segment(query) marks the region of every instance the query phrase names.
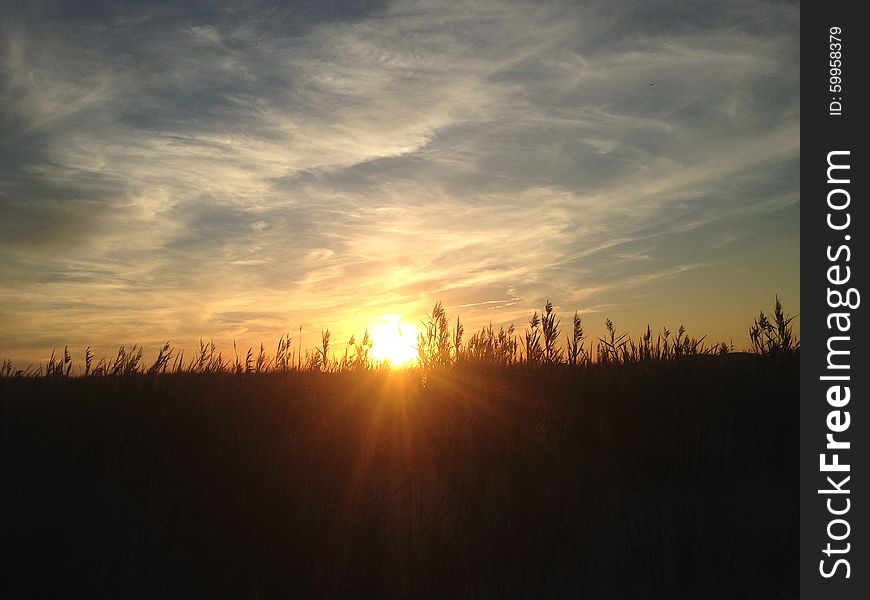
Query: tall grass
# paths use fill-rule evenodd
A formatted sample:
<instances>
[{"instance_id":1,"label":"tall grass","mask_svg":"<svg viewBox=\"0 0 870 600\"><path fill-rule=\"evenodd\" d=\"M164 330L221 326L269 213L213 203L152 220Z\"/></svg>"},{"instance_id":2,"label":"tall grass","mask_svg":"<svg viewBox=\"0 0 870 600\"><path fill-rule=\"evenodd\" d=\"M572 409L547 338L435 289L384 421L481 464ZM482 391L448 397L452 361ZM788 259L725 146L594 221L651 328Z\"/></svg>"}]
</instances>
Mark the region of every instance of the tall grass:
<instances>
[{"instance_id":1,"label":"tall grass","mask_svg":"<svg viewBox=\"0 0 870 600\"><path fill-rule=\"evenodd\" d=\"M753 351L758 354L768 354L791 353L800 348L800 341L793 336L792 322L796 316L790 316L785 314L778 296L775 301L774 313L771 317L761 311L759 317L754 320L749 330L749 335Z\"/></svg>"},{"instance_id":2,"label":"tall grass","mask_svg":"<svg viewBox=\"0 0 870 600\"><path fill-rule=\"evenodd\" d=\"M639 337L633 338L626 332L619 333L610 318L605 320L605 335L588 346L581 315L574 312L571 331L560 344L560 321L549 299L540 313L534 310L523 333L517 333L513 324L494 330L491 324L475 332L464 343L465 329L458 316L453 327L442 304L438 301L422 323L425 330L418 335L416 367L422 369L441 369L464 364L497 366L501 367L515 364L582 366L594 363L615 364L674 360L687 357L728 354L734 347L725 343L706 344L706 335L695 339L681 325L674 336L666 327L654 335L650 327ZM84 367L74 365L68 346L59 354L53 350L46 365L14 370L11 359L6 359L0 367L0 376L41 376L53 378L75 375L94 376L114 376L134 374L197 373L220 373L253 374L296 371L341 372L389 368L389 363L380 363L372 358L373 341L367 330L358 342L355 335L351 337L341 359L330 353L331 334L328 328L321 333L321 346L304 352L293 349L290 334L282 335L277 344L274 357L269 355L264 344L248 349L244 359L240 358L234 342L235 360L225 360L213 340L200 340L196 354L188 360L168 342L160 348L154 362L144 363L142 348L121 346L113 360L104 357L95 363L91 349L87 347ZM786 315L777 296L773 313L767 316L763 310L749 327L750 352L759 355L787 354L799 351L800 342L793 333L793 316Z\"/></svg>"},{"instance_id":3,"label":"tall grass","mask_svg":"<svg viewBox=\"0 0 870 600\"><path fill-rule=\"evenodd\" d=\"M0 597L22 597L615 598L786 598L797 596L798 478L798 354L795 348L733 359L678 331L630 338L613 327L591 348L576 314L559 360L548 362L544 322L551 310L538 313L541 353L531 360L522 346L527 332L488 326L464 341L453 327L442 345L446 314L434 310L432 335L424 336L425 367L407 371L379 369L370 358L371 338L353 339L338 362L329 355L331 339L323 333L316 351L267 357L263 346L227 362L210 342L201 342L195 356L182 360L165 345L153 363L144 364L136 346L77 374L68 353L58 353L41 377L15 377L8 367L0 383L3 410L0 531Z\"/></svg>"}]
</instances>

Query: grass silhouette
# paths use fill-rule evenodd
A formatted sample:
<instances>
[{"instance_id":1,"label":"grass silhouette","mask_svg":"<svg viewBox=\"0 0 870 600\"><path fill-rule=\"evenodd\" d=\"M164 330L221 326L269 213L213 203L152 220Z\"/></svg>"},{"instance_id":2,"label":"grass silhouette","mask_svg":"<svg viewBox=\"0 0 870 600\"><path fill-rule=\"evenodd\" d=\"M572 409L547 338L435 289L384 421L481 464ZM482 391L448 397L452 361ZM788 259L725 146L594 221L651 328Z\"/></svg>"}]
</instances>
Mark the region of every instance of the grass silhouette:
<instances>
[{"instance_id":1,"label":"grass silhouette","mask_svg":"<svg viewBox=\"0 0 870 600\"><path fill-rule=\"evenodd\" d=\"M452 328L442 305L436 305L418 342L419 366L393 371L370 360L371 339L352 340L342 359L331 357L327 331L318 350L301 357L284 336L271 357L263 346L227 361L209 341L188 361L166 344L152 364L143 363L141 348L120 349L116 357L74 366L69 354L53 355L46 368L15 373L7 361L0 382L2 413L0 542L3 597L212 597L783 598L796 596L798 559L798 342L778 301L773 315L757 319L750 328L753 353L734 353L677 331L631 339L609 324L607 334L588 347L579 314L564 338L551 303L533 316L526 332L488 326L464 341L461 322Z\"/></svg>"},{"instance_id":2,"label":"grass silhouette","mask_svg":"<svg viewBox=\"0 0 870 600\"><path fill-rule=\"evenodd\" d=\"M674 337L666 327L654 339L650 328L638 339L631 339L627 333L618 334L611 319L605 321L606 335L587 351L581 316L575 311L571 335L566 335L564 346L560 346L560 322L549 299L540 315L536 310L529 320L529 326L522 336L516 333L513 324L496 332L491 325L478 331L463 345L465 328L458 318L452 331L443 305L439 301L423 324L425 332L418 334L416 367L425 370L450 367L471 363L479 365L502 366L517 364L584 366L593 362L622 364L731 353L734 348L723 342L713 345L705 345L705 338L690 338L682 324ZM26 377L113 376L138 374L207 373L256 374L297 370L328 372L375 370L391 367L388 362L374 360L371 353L373 343L367 330L359 342L352 335L341 359L329 353L331 334L328 329L321 333L321 346L298 355L289 334L281 335L273 358L262 343L257 351L250 347L243 362L234 343L235 360L225 359L213 340L200 340L197 353L188 360L167 341L149 367L143 361L143 349L137 345L120 347L114 359L101 358L95 365L91 349L87 348L84 368L75 368L68 346L61 356L53 349L46 365L15 370L11 358L0 364L0 377ZM798 352L800 343L792 331L793 316L786 315L777 297L773 314L767 316L762 310L749 329L750 351L758 355Z\"/></svg>"}]
</instances>

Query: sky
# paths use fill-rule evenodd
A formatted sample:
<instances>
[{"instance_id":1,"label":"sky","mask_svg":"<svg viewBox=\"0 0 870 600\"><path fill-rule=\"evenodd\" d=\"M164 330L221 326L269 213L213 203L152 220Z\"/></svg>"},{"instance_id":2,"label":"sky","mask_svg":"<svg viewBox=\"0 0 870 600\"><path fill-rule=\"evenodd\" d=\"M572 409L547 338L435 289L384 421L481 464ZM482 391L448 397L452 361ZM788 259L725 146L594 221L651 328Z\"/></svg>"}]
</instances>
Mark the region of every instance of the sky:
<instances>
[{"instance_id":1,"label":"sky","mask_svg":"<svg viewBox=\"0 0 870 600\"><path fill-rule=\"evenodd\" d=\"M437 300L470 331L489 323L524 327L531 312L551 299L566 326L577 309L591 338L602 334L605 317L632 334L685 324L690 334L746 348L748 326L761 309L771 311L777 294L790 314L799 313L799 5L780 2L537 2L437 1L355 2L313 1L289 3L72 2L10 2L0 18L0 358L37 361L67 344L78 358L88 345L100 351L137 343L154 352L166 340L185 348L212 337L224 352L263 341L269 349L285 331L309 348L328 327L339 352L349 335L393 323L419 324Z\"/></svg>"}]
</instances>

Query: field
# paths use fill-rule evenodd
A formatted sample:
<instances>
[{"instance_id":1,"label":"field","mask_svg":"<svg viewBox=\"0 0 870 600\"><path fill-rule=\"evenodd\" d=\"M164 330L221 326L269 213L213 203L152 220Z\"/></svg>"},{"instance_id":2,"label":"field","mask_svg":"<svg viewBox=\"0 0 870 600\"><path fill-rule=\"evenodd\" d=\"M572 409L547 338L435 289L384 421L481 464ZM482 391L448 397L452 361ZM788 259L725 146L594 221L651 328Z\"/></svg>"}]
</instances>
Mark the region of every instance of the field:
<instances>
[{"instance_id":1,"label":"field","mask_svg":"<svg viewBox=\"0 0 870 600\"><path fill-rule=\"evenodd\" d=\"M462 344L437 306L421 343L421 366L401 371L347 360L317 363L313 353L300 368L270 358L257 373L255 359L211 369L197 358L177 369L136 367L73 377L61 358L54 370L0 377L2 412L1 596L8 597L152 597L725 598L792 598L798 594L798 350L779 306L774 317L755 320L751 354L666 336L599 339L593 358L575 334L564 349L547 345L554 332L546 309L524 337L484 330Z\"/></svg>"}]
</instances>

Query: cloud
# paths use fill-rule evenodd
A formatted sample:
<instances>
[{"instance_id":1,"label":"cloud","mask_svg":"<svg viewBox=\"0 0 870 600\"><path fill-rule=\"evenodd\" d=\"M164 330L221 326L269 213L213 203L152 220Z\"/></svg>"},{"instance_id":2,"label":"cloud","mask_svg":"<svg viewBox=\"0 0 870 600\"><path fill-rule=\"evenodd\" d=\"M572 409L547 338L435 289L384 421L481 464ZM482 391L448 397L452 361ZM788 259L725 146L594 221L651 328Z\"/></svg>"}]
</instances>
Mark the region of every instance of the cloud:
<instances>
[{"instance_id":1,"label":"cloud","mask_svg":"<svg viewBox=\"0 0 870 600\"><path fill-rule=\"evenodd\" d=\"M413 320L438 298L461 311L472 325L516 319L549 296L568 309L642 302L654 317L673 318L654 300L666 284L695 295L726 266L743 282L761 280L771 257L796 251L799 135L798 8L779 3L623 4L440 2L428 1L346 6L316 2L291 8L259 2L210 10L118 4L99 11L35 4L4 18L0 78L0 129L9 143L0 154L1 254L0 322L8 333L0 352L14 352L36 344L95 343L245 336L268 339L300 324L358 329L379 315L401 313ZM777 239L751 239L747 233L770 222L787 223ZM797 275L773 282L797 292ZM757 260L734 250L742 243L759 255Z\"/></svg>"}]
</instances>

